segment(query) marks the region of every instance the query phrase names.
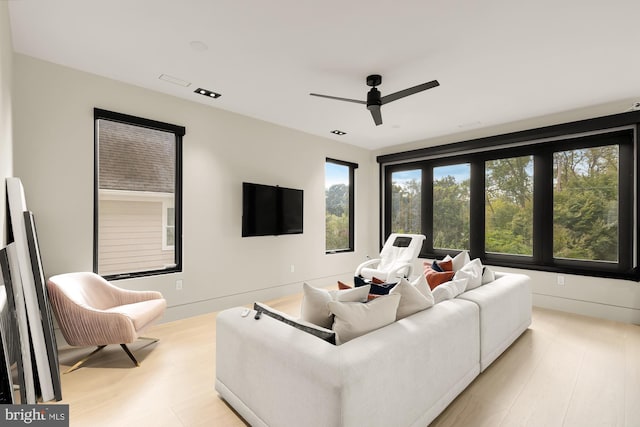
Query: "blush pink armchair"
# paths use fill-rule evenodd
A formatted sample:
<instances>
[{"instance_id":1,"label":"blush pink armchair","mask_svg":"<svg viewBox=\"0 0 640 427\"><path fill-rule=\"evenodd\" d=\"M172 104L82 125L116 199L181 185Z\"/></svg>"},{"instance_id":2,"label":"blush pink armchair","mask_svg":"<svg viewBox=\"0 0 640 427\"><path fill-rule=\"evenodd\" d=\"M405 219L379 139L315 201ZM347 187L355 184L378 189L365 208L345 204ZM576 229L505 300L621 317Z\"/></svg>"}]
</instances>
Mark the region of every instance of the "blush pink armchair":
<instances>
[{"instance_id":1,"label":"blush pink armchair","mask_svg":"<svg viewBox=\"0 0 640 427\"><path fill-rule=\"evenodd\" d=\"M70 368L67 373L79 368L89 358L109 344L119 344L135 364L139 367L139 363L126 345L135 342L138 338L150 340L155 343L157 339L141 337L141 332L161 317L166 309L166 302L161 293L154 291L132 291L116 287L97 274L89 272L76 272L52 276L47 282L48 294L61 331L68 344L72 346L97 346L98 348Z\"/></svg>"}]
</instances>

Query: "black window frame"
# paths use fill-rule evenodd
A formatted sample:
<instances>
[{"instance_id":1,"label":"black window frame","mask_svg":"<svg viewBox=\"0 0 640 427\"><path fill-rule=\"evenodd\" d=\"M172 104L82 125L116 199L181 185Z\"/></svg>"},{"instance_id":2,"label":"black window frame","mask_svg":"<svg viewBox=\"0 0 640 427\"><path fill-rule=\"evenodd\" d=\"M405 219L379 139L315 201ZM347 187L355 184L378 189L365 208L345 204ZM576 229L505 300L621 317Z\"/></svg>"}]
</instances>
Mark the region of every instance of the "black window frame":
<instances>
[{"instance_id":1,"label":"black window frame","mask_svg":"<svg viewBox=\"0 0 640 427\"><path fill-rule=\"evenodd\" d=\"M175 177L174 206L175 222L174 251L175 265L164 269L127 272L103 276L108 280L115 280L175 273L182 272L182 163L183 157L182 152L183 138L186 132L185 127L168 123L98 108L94 108L94 217L93 240L93 271L98 275L99 255L98 246L99 230L99 137L97 129L98 120L105 120L171 133L175 135Z\"/></svg>"},{"instance_id":2,"label":"black window frame","mask_svg":"<svg viewBox=\"0 0 640 427\"><path fill-rule=\"evenodd\" d=\"M420 258L439 258L451 252L433 247L432 188L434 166L465 163L471 163L470 255L481 259L484 263L497 266L640 281L640 274L637 264L638 243L640 239L636 216L639 211L639 169L637 138L640 121L640 112L629 112L609 116L439 146L380 156L376 159L380 164L381 206L380 245L389 236L391 224L390 211L391 174L396 171L410 169L422 169L422 220L423 232L427 237ZM553 153L568 150L601 146L615 144L620 147L618 181L618 263L553 258ZM533 256L491 253L485 251L485 161L526 155L534 158L534 178Z\"/></svg>"},{"instance_id":3,"label":"black window frame","mask_svg":"<svg viewBox=\"0 0 640 427\"><path fill-rule=\"evenodd\" d=\"M327 157L325 160L325 169L326 167L326 162L348 167L349 173L349 230L349 242L347 248L327 250L326 247L326 234L325 237L325 254L332 254L350 252L355 252L355 171L358 167L357 163L350 162ZM325 217L326 215L326 205L325 207Z\"/></svg>"}]
</instances>

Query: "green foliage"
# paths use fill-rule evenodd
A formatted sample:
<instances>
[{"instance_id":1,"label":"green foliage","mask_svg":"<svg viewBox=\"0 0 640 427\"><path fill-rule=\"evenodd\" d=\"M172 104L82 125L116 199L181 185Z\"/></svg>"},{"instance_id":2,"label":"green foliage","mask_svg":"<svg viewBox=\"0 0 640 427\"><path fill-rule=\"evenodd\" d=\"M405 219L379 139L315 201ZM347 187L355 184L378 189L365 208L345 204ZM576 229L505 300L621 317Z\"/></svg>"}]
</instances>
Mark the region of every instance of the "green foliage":
<instances>
[{"instance_id":1,"label":"green foliage","mask_svg":"<svg viewBox=\"0 0 640 427\"><path fill-rule=\"evenodd\" d=\"M335 184L325 191L326 203L326 212L333 215L340 216L348 212L349 204L349 187L344 184Z\"/></svg>"},{"instance_id":2,"label":"green foliage","mask_svg":"<svg viewBox=\"0 0 640 427\"><path fill-rule=\"evenodd\" d=\"M325 247L327 251L345 249L349 248L349 187L344 184L335 184L325 191L326 205L326 224Z\"/></svg>"},{"instance_id":3,"label":"green foliage","mask_svg":"<svg viewBox=\"0 0 640 427\"><path fill-rule=\"evenodd\" d=\"M469 249L469 223L470 217L469 194L469 181L468 179L458 183L454 177L449 175L438 180L434 180L433 188L434 210L433 228L434 232L434 247L438 248L457 249Z\"/></svg>"},{"instance_id":4,"label":"green foliage","mask_svg":"<svg viewBox=\"0 0 640 427\"><path fill-rule=\"evenodd\" d=\"M490 252L523 255L533 255L533 230L532 221L533 217L532 188L532 156L522 156L524 157L500 159L486 162L486 176L485 180L486 192L485 229L485 251Z\"/></svg>"},{"instance_id":5,"label":"green foliage","mask_svg":"<svg viewBox=\"0 0 640 427\"><path fill-rule=\"evenodd\" d=\"M392 232L397 233L421 233L421 182L414 179L401 185L394 183L392 185Z\"/></svg>"},{"instance_id":6,"label":"green foliage","mask_svg":"<svg viewBox=\"0 0 640 427\"><path fill-rule=\"evenodd\" d=\"M554 160L555 175L554 200L554 257L606 261L617 261L618 225L617 201L618 197L618 154L617 147L600 147L556 153Z\"/></svg>"},{"instance_id":7,"label":"green foliage","mask_svg":"<svg viewBox=\"0 0 640 427\"><path fill-rule=\"evenodd\" d=\"M326 214L326 251L345 249L349 248L349 219L347 214L345 214L338 216L331 214Z\"/></svg>"}]
</instances>

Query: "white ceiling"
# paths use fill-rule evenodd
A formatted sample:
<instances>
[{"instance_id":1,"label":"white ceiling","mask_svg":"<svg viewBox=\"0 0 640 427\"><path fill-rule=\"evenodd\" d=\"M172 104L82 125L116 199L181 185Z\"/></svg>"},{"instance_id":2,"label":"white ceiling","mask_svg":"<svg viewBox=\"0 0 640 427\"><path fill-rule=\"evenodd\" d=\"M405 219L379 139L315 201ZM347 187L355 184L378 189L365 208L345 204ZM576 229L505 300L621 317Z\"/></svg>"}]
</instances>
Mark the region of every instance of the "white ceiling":
<instances>
[{"instance_id":1,"label":"white ceiling","mask_svg":"<svg viewBox=\"0 0 640 427\"><path fill-rule=\"evenodd\" d=\"M459 132L629 98L640 97L640 0L399 0L269 0L9 0L13 45L16 52L325 137L372 149ZM364 105L310 97L309 92L366 100L365 76L376 73L383 75L382 96L437 78L441 86L382 106L383 125L376 127ZM198 86L222 93L216 101L193 93ZM163 73L192 83L185 88L158 79ZM348 135L334 136L328 131L342 129Z\"/></svg>"}]
</instances>

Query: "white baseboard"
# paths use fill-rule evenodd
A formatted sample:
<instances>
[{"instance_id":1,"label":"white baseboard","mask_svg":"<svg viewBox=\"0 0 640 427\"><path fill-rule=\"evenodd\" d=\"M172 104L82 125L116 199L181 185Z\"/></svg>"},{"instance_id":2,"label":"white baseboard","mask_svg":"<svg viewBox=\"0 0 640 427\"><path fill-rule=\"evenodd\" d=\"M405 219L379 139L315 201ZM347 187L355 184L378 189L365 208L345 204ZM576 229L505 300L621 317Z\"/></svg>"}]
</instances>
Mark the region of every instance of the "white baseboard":
<instances>
[{"instance_id":1,"label":"white baseboard","mask_svg":"<svg viewBox=\"0 0 640 427\"><path fill-rule=\"evenodd\" d=\"M640 309L631 308L574 299L549 295L533 293L533 305L537 307L552 309L582 315L633 324L640 324Z\"/></svg>"},{"instance_id":2,"label":"white baseboard","mask_svg":"<svg viewBox=\"0 0 640 427\"><path fill-rule=\"evenodd\" d=\"M224 296L168 307L161 321L163 323L218 311L237 306L250 305L257 301L263 302L278 298L295 294L302 292L302 282L296 282L237 294ZM337 279L349 283L353 283L353 272L342 274L314 279L310 279L303 281L312 286L321 287L325 287L328 283L333 284L337 284Z\"/></svg>"}]
</instances>

